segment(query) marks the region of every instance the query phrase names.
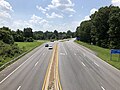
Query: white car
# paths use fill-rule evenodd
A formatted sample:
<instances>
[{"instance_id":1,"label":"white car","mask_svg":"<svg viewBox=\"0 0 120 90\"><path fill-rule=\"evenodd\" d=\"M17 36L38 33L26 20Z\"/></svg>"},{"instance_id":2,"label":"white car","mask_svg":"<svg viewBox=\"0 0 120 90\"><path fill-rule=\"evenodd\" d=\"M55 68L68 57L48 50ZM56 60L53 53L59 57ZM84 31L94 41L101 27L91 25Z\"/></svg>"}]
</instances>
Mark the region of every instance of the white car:
<instances>
[{"instance_id":1,"label":"white car","mask_svg":"<svg viewBox=\"0 0 120 90\"><path fill-rule=\"evenodd\" d=\"M49 49L53 49L53 48L50 44L48 48Z\"/></svg>"}]
</instances>

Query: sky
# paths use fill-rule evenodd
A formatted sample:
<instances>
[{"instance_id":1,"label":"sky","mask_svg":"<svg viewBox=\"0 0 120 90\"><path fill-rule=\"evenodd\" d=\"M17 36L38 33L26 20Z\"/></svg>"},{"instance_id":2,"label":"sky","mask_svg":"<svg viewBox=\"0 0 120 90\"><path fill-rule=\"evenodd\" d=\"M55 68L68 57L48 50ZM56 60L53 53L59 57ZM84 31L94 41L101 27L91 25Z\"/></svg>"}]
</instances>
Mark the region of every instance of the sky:
<instances>
[{"instance_id":1,"label":"sky","mask_svg":"<svg viewBox=\"0 0 120 90\"><path fill-rule=\"evenodd\" d=\"M120 6L120 0L0 0L0 27L4 26L8 27L13 30L17 30L18 29L22 30L25 28L30 27L34 30L32 31L52 31L57 30L60 32L71 30L71 31L75 31L77 26L79 26L82 21L91 19L88 17L101 7L112 5L116 6Z\"/></svg>"}]
</instances>

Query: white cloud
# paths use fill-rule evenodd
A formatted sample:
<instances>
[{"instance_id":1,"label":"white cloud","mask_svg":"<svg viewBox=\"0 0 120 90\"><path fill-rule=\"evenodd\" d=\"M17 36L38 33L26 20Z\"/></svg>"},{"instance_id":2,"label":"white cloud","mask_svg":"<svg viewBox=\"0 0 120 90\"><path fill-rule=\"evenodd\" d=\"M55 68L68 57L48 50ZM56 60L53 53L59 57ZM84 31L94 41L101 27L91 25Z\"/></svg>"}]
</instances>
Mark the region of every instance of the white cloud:
<instances>
[{"instance_id":1,"label":"white cloud","mask_svg":"<svg viewBox=\"0 0 120 90\"><path fill-rule=\"evenodd\" d=\"M95 12L99 10L95 8L93 8L92 10L91 8L90 15L91 15L95 13Z\"/></svg>"},{"instance_id":2,"label":"white cloud","mask_svg":"<svg viewBox=\"0 0 120 90\"><path fill-rule=\"evenodd\" d=\"M63 16L55 13L54 11L51 15L47 14L46 13L47 18L63 18Z\"/></svg>"},{"instance_id":3,"label":"white cloud","mask_svg":"<svg viewBox=\"0 0 120 90\"><path fill-rule=\"evenodd\" d=\"M73 17L73 15L69 15L69 17Z\"/></svg>"},{"instance_id":4,"label":"white cloud","mask_svg":"<svg viewBox=\"0 0 120 90\"><path fill-rule=\"evenodd\" d=\"M11 19L11 12L13 12L12 7L9 3L10 2L8 2L4 0L0 0L0 22L6 22Z\"/></svg>"},{"instance_id":5,"label":"white cloud","mask_svg":"<svg viewBox=\"0 0 120 90\"><path fill-rule=\"evenodd\" d=\"M41 27L45 24L49 23L48 22L48 21L40 17L35 15L36 14L33 14L30 19L30 20L25 21L21 20L17 20L13 21L12 26L11 24L11 28L15 30L18 29L22 29L26 27L30 27L34 29L38 29L39 31L40 27Z\"/></svg>"},{"instance_id":6,"label":"white cloud","mask_svg":"<svg viewBox=\"0 0 120 90\"><path fill-rule=\"evenodd\" d=\"M98 12L98 9L94 8L90 10L90 14L86 16L85 16L83 20L80 21L82 22L83 21L90 20L90 15L94 14L97 10Z\"/></svg>"},{"instance_id":7,"label":"white cloud","mask_svg":"<svg viewBox=\"0 0 120 90\"><path fill-rule=\"evenodd\" d=\"M5 11L13 11L12 8L13 7L9 4L10 3L4 0L0 0L0 10Z\"/></svg>"},{"instance_id":8,"label":"white cloud","mask_svg":"<svg viewBox=\"0 0 120 90\"><path fill-rule=\"evenodd\" d=\"M42 19L42 18L37 16L33 14L31 18L32 19L28 21L31 23L37 23L41 21Z\"/></svg>"},{"instance_id":9,"label":"white cloud","mask_svg":"<svg viewBox=\"0 0 120 90\"><path fill-rule=\"evenodd\" d=\"M43 26L43 30L47 30L51 31L58 30L60 32L64 32L62 31L66 32L68 30L75 31L77 26L81 23L78 21L74 21L69 23L57 24L58 25L54 24L50 24L48 23L44 25Z\"/></svg>"},{"instance_id":10,"label":"white cloud","mask_svg":"<svg viewBox=\"0 0 120 90\"><path fill-rule=\"evenodd\" d=\"M112 0L111 3L115 6L119 6L120 8L120 0Z\"/></svg>"},{"instance_id":11,"label":"white cloud","mask_svg":"<svg viewBox=\"0 0 120 90\"><path fill-rule=\"evenodd\" d=\"M36 5L38 6L35 7L43 13L46 13L46 9L44 9L40 6Z\"/></svg>"},{"instance_id":12,"label":"white cloud","mask_svg":"<svg viewBox=\"0 0 120 90\"><path fill-rule=\"evenodd\" d=\"M88 16L85 16L84 20L90 20L89 14Z\"/></svg>"},{"instance_id":13,"label":"white cloud","mask_svg":"<svg viewBox=\"0 0 120 90\"><path fill-rule=\"evenodd\" d=\"M33 26L26 21L20 20L15 20L15 22L14 20L10 26L10 28L14 30L26 28L24 27L31 27Z\"/></svg>"},{"instance_id":14,"label":"white cloud","mask_svg":"<svg viewBox=\"0 0 120 90\"><path fill-rule=\"evenodd\" d=\"M65 9L63 10L65 11L76 12L73 8L67 8Z\"/></svg>"},{"instance_id":15,"label":"white cloud","mask_svg":"<svg viewBox=\"0 0 120 90\"><path fill-rule=\"evenodd\" d=\"M61 13L75 13L76 11L74 9L74 3L71 2L71 0L53 0L50 2L52 3L47 6L48 7L42 8L42 7L37 5L36 8L42 12L42 13L46 14L46 12L50 11L51 9L52 11L55 10ZM54 13L54 12L53 11L53 13ZM47 16L48 16L49 15L47 15Z\"/></svg>"},{"instance_id":16,"label":"white cloud","mask_svg":"<svg viewBox=\"0 0 120 90\"><path fill-rule=\"evenodd\" d=\"M72 0L52 0L50 5L48 5L48 9L50 10L51 9L57 9L63 11L75 12L74 8L73 10L74 4L70 1Z\"/></svg>"},{"instance_id":17,"label":"white cloud","mask_svg":"<svg viewBox=\"0 0 120 90\"><path fill-rule=\"evenodd\" d=\"M6 20L11 18L11 15L5 11L1 11L3 12L0 12L0 19L5 20L6 18Z\"/></svg>"}]
</instances>

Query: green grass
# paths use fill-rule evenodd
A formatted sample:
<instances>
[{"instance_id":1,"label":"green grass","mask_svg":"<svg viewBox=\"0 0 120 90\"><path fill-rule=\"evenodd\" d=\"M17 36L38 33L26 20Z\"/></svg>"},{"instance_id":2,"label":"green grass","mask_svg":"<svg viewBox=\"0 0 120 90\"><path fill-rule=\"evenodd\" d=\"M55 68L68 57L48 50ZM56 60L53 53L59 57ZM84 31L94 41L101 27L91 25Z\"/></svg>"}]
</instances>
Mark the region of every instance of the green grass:
<instances>
[{"instance_id":1,"label":"green grass","mask_svg":"<svg viewBox=\"0 0 120 90\"><path fill-rule=\"evenodd\" d=\"M97 56L108 63L120 70L120 57L118 61L118 58L119 56L117 54L113 54L112 56L112 60L110 60L110 49L107 49L99 47L94 45L90 45L90 44L79 41L75 41L75 42L88 48L97 53Z\"/></svg>"},{"instance_id":2,"label":"green grass","mask_svg":"<svg viewBox=\"0 0 120 90\"><path fill-rule=\"evenodd\" d=\"M39 41L29 42L14 42L19 45L18 46L22 52L19 54L15 54L15 56L11 57L6 57L6 59L1 62L0 61L0 66L1 66L8 62L12 60L20 55L25 52L30 51L37 47L46 42L46 41L41 40L43 41L41 41L40 39ZM4 68L0 69L1 70ZM10 62L10 64L11 64L11 63ZM9 65L9 64L8 63L8 65ZM5 67L6 67L6 66L5 65Z\"/></svg>"},{"instance_id":3,"label":"green grass","mask_svg":"<svg viewBox=\"0 0 120 90\"><path fill-rule=\"evenodd\" d=\"M39 46L45 42L46 41L38 41L34 42L15 42L17 45L18 43L18 45L21 50L23 50L23 52L25 52L33 49L38 46Z\"/></svg>"}]
</instances>

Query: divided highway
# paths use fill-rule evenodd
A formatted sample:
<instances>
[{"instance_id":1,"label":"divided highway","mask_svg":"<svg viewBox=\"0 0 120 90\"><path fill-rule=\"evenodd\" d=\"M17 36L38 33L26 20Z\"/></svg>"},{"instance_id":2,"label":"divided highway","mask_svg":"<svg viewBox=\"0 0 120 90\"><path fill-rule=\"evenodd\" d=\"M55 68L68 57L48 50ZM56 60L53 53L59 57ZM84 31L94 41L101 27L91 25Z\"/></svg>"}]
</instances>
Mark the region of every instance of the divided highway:
<instances>
[{"instance_id":1,"label":"divided highway","mask_svg":"<svg viewBox=\"0 0 120 90\"><path fill-rule=\"evenodd\" d=\"M70 40L70 41L61 42L57 42L58 44L58 59L59 69L58 71L60 78L61 85L63 90L120 90L120 71L116 69L110 65L98 58L95 54L95 53L84 47L77 44L72 41L74 40ZM42 90L43 85L48 67L49 64L52 56L53 50L49 50L42 45L23 57L19 60L14 63L1 72L0 73L0 90ZM50 43L48 44L54 45L56 42L52 43Z\"/></svg>"}]
</instances>

